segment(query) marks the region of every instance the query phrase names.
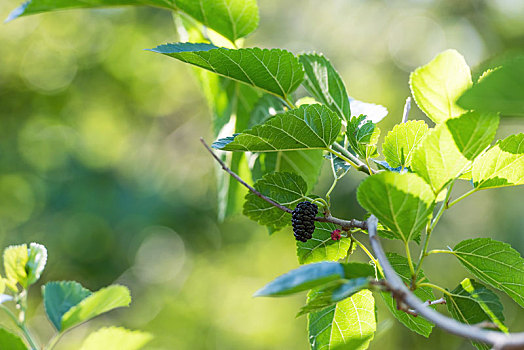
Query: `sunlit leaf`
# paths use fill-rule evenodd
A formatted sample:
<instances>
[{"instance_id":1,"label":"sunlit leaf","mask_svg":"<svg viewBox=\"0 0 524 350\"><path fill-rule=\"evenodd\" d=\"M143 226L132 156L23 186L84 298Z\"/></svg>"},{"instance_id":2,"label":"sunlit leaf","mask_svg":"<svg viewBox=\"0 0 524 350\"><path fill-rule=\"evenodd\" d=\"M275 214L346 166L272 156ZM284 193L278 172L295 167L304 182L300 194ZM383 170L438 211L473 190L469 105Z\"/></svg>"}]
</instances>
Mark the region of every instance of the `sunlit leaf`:
<instances>
[{"instance_id":1,"label":"sunlit leaf","mask_svg":"<svg viewBox=\"0 0 524 350\"><path fill-rule=\"evenodd\" d=\"M469 67L462 56L456 50L448 50L439 54L428 64L417 69L410 75L410 85L413 96L420 109L431 119L436 123L441 123L451 118L457 117L467 111L456 105L456 101L461 94L472 85L471 74Z\"/></svg>"},{"instance_id":2,"label":"sunlit leaf","mask_svg":"<svg viewBox=\"0 0 524 350\"><path fill-rule=\"evenodd\" d=\"M62 331L62 317L68 310L92 294L93 293L78 283L73 281L61 281L59 282L49 282L42 287L42 291L45 310L48 317L51 322L58 331Z\"/></svg>"},{"instance_id":3,"label":"sunlit leaf","mask_svg":"<svg viewBox=\"0 0 524 350\"><path fill-rule=\"evenodd\" d=\"M228 138L220 139L213 144L213 148L229 151L270 152L296 150L321 149L327 149L336 139L340 133L341 127L341 121L339 117L327 107L322 105L315 104L313 105L304 105L296 109L291 110L276 115L263 124L254 127L241 133Z\"/></svg>"},{"instance_id":4,"label":"sunlit leaf","mask_svg":"<svg viewBox=\"0 0 524 350\"><path fill-rule=\"evenodd\" d=\"M304 265L285 274L278 277L257 291L253 296L283 296L299 292L313 288L344 277L344 269L341 264L334 262L321 262L317 263Z\"/></svg>"},{"instance_id":5,"label":"sunlit leaf","mask_svg":"<svg viewBox=\"0 0 524 350\"><path fill-rule=\"evenodd\" d=\"M62 331L80 324L93 318L103 313L107 312L116 308L129 306L131 299L130 293L128 288L120 285L113 285L99 290L86 297L77 304L69 309L63 316L61 322Z\"/></svg>"},{"instance_id":6,"label":"sunlit leaf","mask_svg":"<svg viewBox=\"0 0 524 350\"><path fill-rule=\"evenodd\" d=\"M473 183L476 188L481 189L520 185L524 184L524 133L512 135L502 140L498 141L496 145L485 153L474 160L472 171Z\"/></svg>"},{"instance_id":7,"label":"sunlit leaf","mask_svg":"<svg viewBox=\"0 0 524 350\"><path fill-rule=\"evenodd\" d=\"M472 109L490 112L499 112L505 115L524 115L524 57L518 57L513 60L508 62L484 75L478 83L474 85L461 96L457 102L461 106L468 109Z\"/></svg>"},{"instance_id":8,"label":"sunlit leaf","mask_svg":"<svg viewBox=\"0 0 524 350\"><path fill-rule=\"evenodd\" d=\"M489 238L476 238L462 241L454 247L453 253L461 263L466 268L479 279L495 288L505 292L519 304L524 307L524 260L517 251L512 248L509 244L493 240Z\"/></svg>"},{"instance_id":9,"label":"sunlit leaf","mask_svg":"<svg viewBox=\"0 0 524 350\"><path fill-rule=\"evenodd\" d=\"M12 12L9 16L8 20L12 20L18 17L45 12L67 9L82 8L111 7L128 5L145 6L143 5L158 7L173 10L179 9L200 22L207 27L212 29L221 34L232 41L247 35L257 28L259 19L258 8L256 0L202 0L198 1L190 0L29 0Z\"/></svg>"},{"instance_id":10,"label":"sunlit leaf","mask_svg":"<svg viewBox=\"0 0 524 350\"><path fill-rule=\"evenodd\" d=\"M38 281L46 265L47 259L47 252L46 248L42 245L35 243L31 243L29 247L28 256L28 261L26 265L27 279L27 285L30 285Z\"/></svg>"},{"instance_id":11,"label":"sunlit leaf","mask_svg":"<svg viewBox=\"0 0 524 350\"><path fill-rule=\"evenodd\" d=\"M361 206L373 214L379 219L381 223L396 234L398 238L404 241L415 240L420 236L420 232L425 225L433 210L435 197L430 188L422 179L415 174L409 173L400 174L393 172L383 172L366 178L360 185L357 194L357 198Z\"/></svg>"},{"instance_id":12,"label":"sunlit leaf","mask_svg":"<svg viewBox=\"0 0 524 350\"><path fill-rule=\"evenodd\" d=\"M396 318L409 329L428 338L432 331L433 324L421 317L416 317L397 309L396 301L392 298L391 293L382 293L382 296L388 308L395 317ZM411 274L407 259L404 257L394 253L387 253L387 257L394 269L405 283L410 284L411 282ZM413 292L419 299L424 301L436 299L430 287L419 287ZM423 271L420 271L417 277L417 281L425 277Z\"/></svg>"},{"instance_id":13,"label":"sunlit leaf","mask_svg":"<svg viewBox=\"0 0 524 350\"><path fill-rule=\"evenodd\" d=\"M321 103L329 107L343 119L349 120L351 116L349 98L343 81L338 73L332 65L330 61L322 55L316 54L303 54L298 57L305 70L305 76L304 85L310 94L311 94Z\"/></svg>"},{"instance_id":14,"label":"sunlit leaf","mask_svg":"<svg viewBox=\"0 0 524 350\"><path fill-rule=\"evenodd\" d=\"M350 246L351 240L344 237L337 241L331 240L331 232L337 228L334 224L317 222L315 225L316 227L312 238L305 242L297 241L297 256L300 264L305 264L322 261L336 261L345 257Z\"/></svg>"},{"instance_id":15,"label":"sunlit leaf","mask_svg":"<svg viewBox=\"0 0 524 350\"><path fill-rule=\"evenodd\" d=\"M151 334L139 331L133 331L118 327L108 327L106 328L102 328L90 334L83 342L80 350L94 350L107 349L130 350L136 350L141 349L153 338Z\"/></svg>"},{"instance_id":16,"label":"sunlit leaf","mask_svg":"<svg viewBox=\"0 0 524 350\"><path fill-rule=\"evenodd\" d=\"M254 188L267 197L282 205L292 209L300 202L307 193L307 185L301 177L295 174L278 172L266 175L254 184ZM250 192L246 197L243 212L245 215L261 224L276 230L291 224L291 215L276 207Z\"/></svg>"},{"instance_id":17,"label":"sunlit leaf","mask_svg":"<svg viewBox=\"0 0 524 350\"><path fill-rule=\"evenodd\" d=\"M172 43L158 46L150 51L167 55L182 61L208 70L218 74L256 87L285 99L292 92L301 84L304 74L302 65L292 53L279 49L266 49L254 48L232 49L220 48L210 44L202 43Z\"/></svg>"},{"instance_id":18,"label":"sunlit leaf","mask_svg":"<svg viewBox=\"0 0 524 350\"><path fill-rule=\"evenodd\" d=\"M375 301L372 294L369 290L362 290L349 298L320 311L308 314L309 339L312 350L330 349L340 349L363 350L367 348L375 333L376 329L375 306ZM315 296L310 292L310 298Z\"/></svg>"},{"instance_id":19,"label":"sunlit leaf","mask_svg":"<svg viewBox=\"0 0 524 350\"><path fill-rule=\"evenodd\" d=\"M453 137L455 143L459 150L467 159L472 160L490 145L494 138L499 124L499 118L497 114L489 113L480 113L475 111L471 111L464 114L459 117L447 120L446 123L448 129Z\"/></svg>"},{"instance_id":20,"label":"sunlit leaf","mask_svg":"<svg viewBox=\"0 0 524 350\"><path fill-rule=\"evenodd\" d=\"M0 349L13 350L27 350L27 346L24 343L20 337L10 332L3 328L0 328Z\"/></svg>"},{"instance_id":21,"label":"sunlit leaf","mask_svg":"<svg viewBox=\"0 0 524 350\"><path fill-rule=\"evenodd\" d=\"M29 259L27 245L23 244L21 245L11 246L7 247L4 251L3 257L4 263L4 268L6 276L8 286L12 288L18 283L23 286L26 286L27 280L27 276L26 265Z\"/></svg>"},{"instance_id":22,"label":"sunlit leaf","mask_svg":"<svg viewBox=\"0 0 524 350\"><path fill-rule=\"evenodd\" d=\"M386 160L391 168L400 167L409 167L411 164L411 160L413 152L418 144L423 140L428 130L427 124L423 121L409 121L405 123L397 124L387 135L382 146L382 150Z\"/></svg>"},{"instance_id":23,"label":"sunlit leaf","mask_svg":"<svg viewBox=\"0 0 524 350\"><path fill-rule=\"evenodd\" d=\"M444 123L430 130L427 135L414 151L411 164L412 170L424 179L431 187L436 195L440 193L447 184L453 179L460 175L465 169L470 161L462 154L455 143L453 137Z\"/></svg>"}]
</instances>

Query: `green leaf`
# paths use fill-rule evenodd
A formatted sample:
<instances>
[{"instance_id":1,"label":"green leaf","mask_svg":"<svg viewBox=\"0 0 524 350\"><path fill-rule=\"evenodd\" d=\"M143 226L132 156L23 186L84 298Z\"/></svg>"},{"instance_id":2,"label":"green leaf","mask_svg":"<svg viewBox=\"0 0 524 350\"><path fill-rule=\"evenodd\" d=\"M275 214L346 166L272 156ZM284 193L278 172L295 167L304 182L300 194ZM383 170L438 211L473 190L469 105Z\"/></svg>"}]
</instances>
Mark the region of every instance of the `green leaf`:
<instances>
[{"instance_id":1,"label":"green leaf","mask_svg":"<svg viewBox=\"0 0 524 350\"><path fill-rule=\"evenodd\" d=\"M517 251L512 248L509 244L493 240L489 238L476 238L462 241L456 245L452 252L469 271L481 280L495 288L505 292L519 304L524 308L524 260Z\"/></svg>"},{"instance_id":2,"label":"green leaf","mask_svg":"<svg viewBox=\"0 0 524 350\"><path fill-rule=\"evenodd\" d=\"M256 126L237 135L216 141L213 145L214 148L229 151L271 152L297 150L320 149L327 149L336 139L340 133L341 127L341 121L334 112L327 107L322 105L314 104L312 105L306 105L276 115L263 124Z\"/></svg>"},{"instance_id":3,"label":"green leaf","mask_svg":"<svg viewBox=\"0 0 524 350\"><path fill-rule=\"evenodd\" d=\"M198 1L190 0L31 0L26 2L11 13L6 21L9 21L21 16L66 9L108 7L129 5L144 6L151 6L174 10L179 9L200 22L207 27L221 34L233 42L239 38L246 36L257 28L259 19L258 8L256 0L202 0Z\"/></svg>"},{"instance_id":4,"label":"green leaf","mask_svg":"<svg viewBox=\"0 0 524 350\"><path fill-rule=\"evenodd\" d=\"M22 342L21 338L14 334L6 330L7 329L0 328L0 349L17 350L27 350L27 348L23 341Z\"/></svg>"},{"instance_id":5,"label":"green leaf","mask_svg":"<svg viewBox=\"0 0 524 350\"><path fill-rule=\"evenodd\" d=\"M425 138L414 151L412 161L412 170L424 179L431 187L435 194L439 194L449 182L461 174L469 163L467 158L462 154L455 143L453 137L444 123L429 131Z\"/></svg>"},{"instance_id":6,"label":"green leaf","mask_svg":"<svg viewBox=\"0 0 524 350\"><path fill-rule=\"evenodd\" d=\"M373 337L376 330L375 305L375 301L372 294L369 290L362 290L349 298L318 312L310 313L308 316L309 337L312 350L329 349L327 350L337 349L360 350L367 349ZM310 293L310 298L314 297L314 293Z\"/></svg>"},{"instance_id":7,"label":"green leaf","mask_svg":"<svg viewBox=\"0 0 524 350\"><path fill-rule=\"evenodd\" d=\"M279 172L266 175L254 184L254 188L267 197L278 203L291 209L303 199L307 192L307 186L304 180L296 174ZM275 207L249 191L246 197L243 213L250 218L262 225L268 226L274 231L291 224L291 215Z\"/></svg>"},{"instance_id":8,"label":"green leaf","mask_svg":"<svg viewBox=\"0 0 524 350\"><path fill-rule=\"evenodd\" d=\"M50 282L44 285L42 288L43 299L46 313L51 322L58 331L62 331L62 321L63 315L73 307L92 294L93 293L78 283L73 281L61 281L59 282Z\"/></svg>"},{"instance_id":9,"label":"green leaf","mask_svg":"<svg viewBox=\"0 0 524 350\"><path fill-rule=\"evenodd\" d=\"M384 226L397 234L397 237L405 242L418 239L420 236L420 232L426 224L429 217L432 213L434 206L435 196L428 185L419 177L415 174L409 173L382 172L367 178L358 187L357 198L361 206L376 216Z\"/></svg>"},{"instance_id":10,"label":"green leaf","mask_svg":"<svg viewBox=\"0 0 524 350\"><path fill-rule=\"evenodd\" d=\"M513 60L504 64L500 67L484 75L482 79L468 90L458 99L457 104L467 109L472 109L490 112L499 112L506 115L524 115L524 57L518 57Z\"/></svg>"},{"instance_id":11,"label":"green leaf","mask_svg":"<svg viewBox=\"0 0 524 350\"><path fill-rule=\"evenodd\" d=\"M252 48L234 49L220 48L210 44L202 43L172 43L158 46L150 51L163 54L221 75L256 87L280 97L284 99L301 84L304 74L302 65L292 53L279 49L268 49Z\"/></svg>"},{"instance_id":12,"label":"green leaf","mask_svg":"<svg viewBox=\"0 0 524 350\"><path fill-rule=\"evenodd\" d=\"M297 241L297 256L300 264L305 264L322 261L336 261L345 257L351 244L351 239L344 237L337 241L333 241L331 238L331 232L337 228L334 224L317 222L315 225L316 227L312 238L305 242Z\"/></svg>"},{"instance_id":13,"label":"green leaf","mask_svg":"<svg viewBox=\"0 0 524 350\"><path fill-rule=\"evenodd\" d=\"M8 246L4 251L3 260L4 258L4 268L6 276L7 281L7 285L11 288L16 288L16 284L18 283L23 286L26 286L27 278L26 265L29 259L27 245L23 243L22 245Z\"/></svg>"},{"instance_id":14,"label":"green leaf","mask_svg":"<svg viewBox=\"0 0 524 350\"><path fill-rule=\"evenodd\" d=\"M250 121L249 119L248 127L251 128L256 125L262 124L270 118L278 113L284 112L284 108L283 104L281 100L275 96L270 94L264 94L259 99L254 106L251 111Z\"/></svg>"},{"instance_id":15,"label":"green leaf","mask_svg":"<svg viewBox=\"0 0 524 350\"><path fill-rule=\"evenodd\" d=\"M47 260L47 252L46 248L42 245L35 243L30 243L28 254L28 261L26 265L27 279L27 284L28 286L38 281L45 267Z\"/></svg>"},{"instance_id":16,"label":"green leaf","mask_svg":"<svg viewBox=\"0 0 524 350\"><path fill-rule=\"evenodd\" d=\"M478 189L482 189L520 185L524 184L524 133L512 135L503 140L499 140L495 146L477 158L473 163L472 174L474 186Z\"/></svg>"},{"instance_id":17,"label":"green leaf","mask_svg":"<svg viewBox=\"0 0 524 350\"><path fill-rule=\"evenodd\" d=\"M410 166L413 153L416 147L424 138L428 130L427 124L423 121L409 121L405 123L397 124L387 135L382 146L382 150L386 160L392 168L401 167L405 168Z\"/></svg>"},{"instance_id":18,"label":"green leaf","mask_svg":"<svg viewBox=\"0 0 524 350\"><path fill-rule=\"evenodd\" d=\"M466 279L449 294L445 294L446 304L449 311L452 317L465 324L475 325L485 321L493 322L503 329L508 330L503 324L504 317L502 313L503 308L496 294L491 291L481 284L469 279ZM475 347L482 350L488 350L492 348L485 344L476 342L472 342Z\"/></svg>"},{"instance_id":19,"label":"green leaf","mask_svg":"<svg viewBox=\"0 0 524 350\"><path fill-rule=\"evenodd\" d=\"M254 180L258 180L266 174L274 172L290 172L298 175L305 180L308 188L313 189L318 180L323 163L322 150L301 150L299 151L288 151L270 152L258 154L252 170ZM234 154L240 153L236 151Z\"/></svg>"},{"instance_id":20,"label":"green leaf","mask_svg":"<svg viewBox=\"0 0 524 350\"><path fill-rule=\"evenodd\" d=\"M361 115L358 117L352 117L347 127L347 134L349 143L354 152L355 152L360 156L365 159L376 156L376 146L380 133L380 129L371 121L366 121L366 115Z\"/></svg>"},{"instance_id":21,"label":"green leaf","mask_svg":"<svg viewBox=\"0 0 524 350\"><path fill-rule=\"evenodd\" d=\"M255 297L264 296L283 296L296 293L316 287L338 279L344 278L344 269L342 265L335 262L321 262L302 266L278 277L257 291L254 295Z\"/></svg>"},{"instance_id":22,"label":"green leaf","mask_svg":"<svg viewBox=\"0 0 524 350\"><path fill-rule=\"evenodd\" d=\"M329 107L342 118L347 121L350 119L351 115L348 95L343 81L328 59L322 55L316 54L303 54L298 57L304 67L305 75L304 85L308 92L320 102Z\"/></svg>"},{"instance_id":23,"label":"green leaf","mask_svg":"<svg viewBox=\"0 0 524 350\"><path fill-rule=\"evenodd\" d=\"M467 159L472 160L476 157L490 145L494 138L499 124L499 117L497 114L489 113L482 113L474 111L467 112L459 117L447 120L446 123L448 129L453 137L455 143L459 150Z\"/></svg>"},{"instance_id":24,"label":"green leaf","mask_svg":"<svg viewBox=\"0 0 524 350\"><path fill-rule=\"evenodd\" d=\"M382 293L382 296L388 308L397 319L408 328L417 333L427 338L432 333L433 324L421 317L417 317L410 315L403 311L397 309L396 301L392 297L390 293ZM404 257L394 253L386 253L387 257L393 268L405 283L411 283L411 274L407 259ZM419 287L413 292L419 299L424 301L436 299L430 287ZM420 271L417 276L417 281L425 277L423 271Z\"/></svg>"},{"instance_id":25,"label":"green leaf","mask_svg":"<svg viewBox=\"0 0 524 350\"><path fill-rule=\"evenodd\" d=\"M93 293L68 310L63 316L61 321L62 331L63 331L87 321L101 314L116 308L129 306L131 299L130 293L128 288L120 285L113 285L99 290Z\"/></svg>"},{"instance_id":26,"label":"green leaf","mask_svg":"<svg viewBox=\"0 0 524 350\"><path fill-rule=\"evenodd\" d=\"M148 333L139 331L132 331L119 327L108 327L106 328L102 328L90 334L84 341L80 349L81 350L119 349L120 350L137 350L142 348L153 339L152 335Z\"/></svg>"},{"instance_id":27,"label":"green leaf","mask_svg":"<svg viewBox=\"0 0 524 350\"><path fill-rule=\"evenodd\" d=\"M426 65L418 68L410 75L410 85L413 96L420 109L432 120L436 123L442 123L448 119L460 116L465 110L456 105L456 101L461 94L472 85L471 74L470 70L462 55L454 50L448 50L439 54L430 62Z\"/></svg>"}]
</instances>

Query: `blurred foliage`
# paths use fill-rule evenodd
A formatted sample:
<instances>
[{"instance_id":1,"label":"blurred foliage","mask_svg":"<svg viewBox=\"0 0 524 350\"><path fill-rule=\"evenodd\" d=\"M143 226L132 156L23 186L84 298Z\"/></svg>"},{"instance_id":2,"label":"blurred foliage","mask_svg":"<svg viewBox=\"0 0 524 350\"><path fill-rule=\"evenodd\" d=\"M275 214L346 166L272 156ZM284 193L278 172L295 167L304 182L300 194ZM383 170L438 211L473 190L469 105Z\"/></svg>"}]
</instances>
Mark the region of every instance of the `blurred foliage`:
<instances>
[{"instance_id":1,"label":"blurred foliage","mask_svg":"<svg viewBox=\"0 0 524 350\"><path fill-rule=\"evenodd\" d=\"M209 112L192 70L180 63L143 50L161 43L177 41L170 12L145 8L74 10L22 18L0 27L0 241L3 246L37 240L48 247L51 258L42 279L77 279L92 290L116 281L130 286L134 301L132 308L109 315L127 327L149 331L155 335L151 349L305 349L305 318L293 318L304 298L273 300L251 299L251 294L270 279L297 265L293 236L287 230L269 238L264 229L240 216L221 224L216 222L214 163L199 145L198 136L212 136ZM401 117L404 99L408 96L408 73L448 47L458 49L472 67L524 46L524 2L519 0L415 1L357 0L297 1L260 0L261 17L259 30L246 39L246 46L281 47L297 52L314 51L326 54L341 74L352 97L388 106L390 113L379 125L384 135ZM489 235L508 242L524 254L523 188L484 191L458 205L441 222L439 246L452 245L460 239ZM390 319L381 319L372 349L430 348L467 349L470 344L437 330L428 343ZM356 205L355 190L363 175L352 175L340 182L333 199L335 216L363 217L363 210ZM428 261L426 271L438 282L451 287L458 283L463 269L451 259L436 257ZM503 296L509 329L522 331L523 314ZM31 323L41 337L46 337L52 332L42 321L43 309L36 301L30 305L37 312ZM498 138L522 129L522 122L517 119L502 120ZM64 339L63 349L72 348L91 326L81 326ZM20 2L16 0L0 1L0 17L5 18ZM329 185L330 172L325 171L317 189L324 191ZM423 118L421 112L413 107L410 118ZM109 323L102 318L97 326Z\"/></svg>"}]
</instances>

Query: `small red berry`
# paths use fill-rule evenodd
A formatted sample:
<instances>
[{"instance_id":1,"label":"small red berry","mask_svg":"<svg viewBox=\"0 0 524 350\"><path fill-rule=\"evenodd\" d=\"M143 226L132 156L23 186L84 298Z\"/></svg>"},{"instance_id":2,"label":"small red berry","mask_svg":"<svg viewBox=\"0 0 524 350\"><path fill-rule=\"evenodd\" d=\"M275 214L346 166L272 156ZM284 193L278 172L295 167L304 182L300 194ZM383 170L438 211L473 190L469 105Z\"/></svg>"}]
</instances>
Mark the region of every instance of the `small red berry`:
<instances>
[{"instance_id":1,"label":"small red berry","mask_svg":"<svg viewBox=\"0 0 524 350\"><path fill-rule=\"evenodd\" d=\"M341 239L341 231L340 229L336 229L331 232L331 239L335 241L337 241Z\"/></svg>"}]
</instances>

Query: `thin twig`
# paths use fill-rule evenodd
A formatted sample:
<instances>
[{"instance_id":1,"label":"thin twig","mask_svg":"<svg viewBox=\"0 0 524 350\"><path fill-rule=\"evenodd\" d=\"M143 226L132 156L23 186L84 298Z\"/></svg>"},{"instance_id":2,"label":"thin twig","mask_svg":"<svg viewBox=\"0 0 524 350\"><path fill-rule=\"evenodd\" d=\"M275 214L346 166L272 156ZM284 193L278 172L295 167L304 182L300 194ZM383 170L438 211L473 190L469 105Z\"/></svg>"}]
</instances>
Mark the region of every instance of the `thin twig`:
<instances>
[{"instance_id":1,"label":"thin twig","mask_svg":"<svg viewBox=\"0 0 524 350\"><path fill-rule=\"evenodd\" d=\"M403 113L402 123L406 123L408 120L408 118L411 106L411 97L407 97L404 108Z\"/></svg>"},{"instance_id":2,"label":"thin twig","mask_svg":"<svg viewBox=\"0 0 524 350\"><path fill-rule=\"evenodd\" d=\"M372 214L367 222L369 238L372 249L384 272L388 290L395 296L397 300L402 302L418 314L442 329L450 333L472 340L478 341L492 345L496 349L507 350L524 349L524 332L504 334L504 333L486 330L478 327L461 323L451 318L445 316L428 307L409 290L390 264L380 243L377 233L377 229L378 219Z\"/></svg>"},{"instance_id":3,"label":"thin twig","mask_svg":"<svg viewBox=\"0 0 524 350\"><path fill-rule=\"evenodd\" d=\"M234 172L218 157L204 140L203 138L199 138L201 142L207 150L213 157L221 166L224 171L225 171L250 191L260 198L272 205L288 213L292 213L292 210L278 203L267 197L248 184ZM367 223L364 221L360 221L355 219L349 220L343 220L329 215L324 217L317 217L313 220L320 222L325 222L332 223L339 226L344 230L347 231L353 228L358 228L363 230L367 230Z\"/></svg>"}]
</instances>

